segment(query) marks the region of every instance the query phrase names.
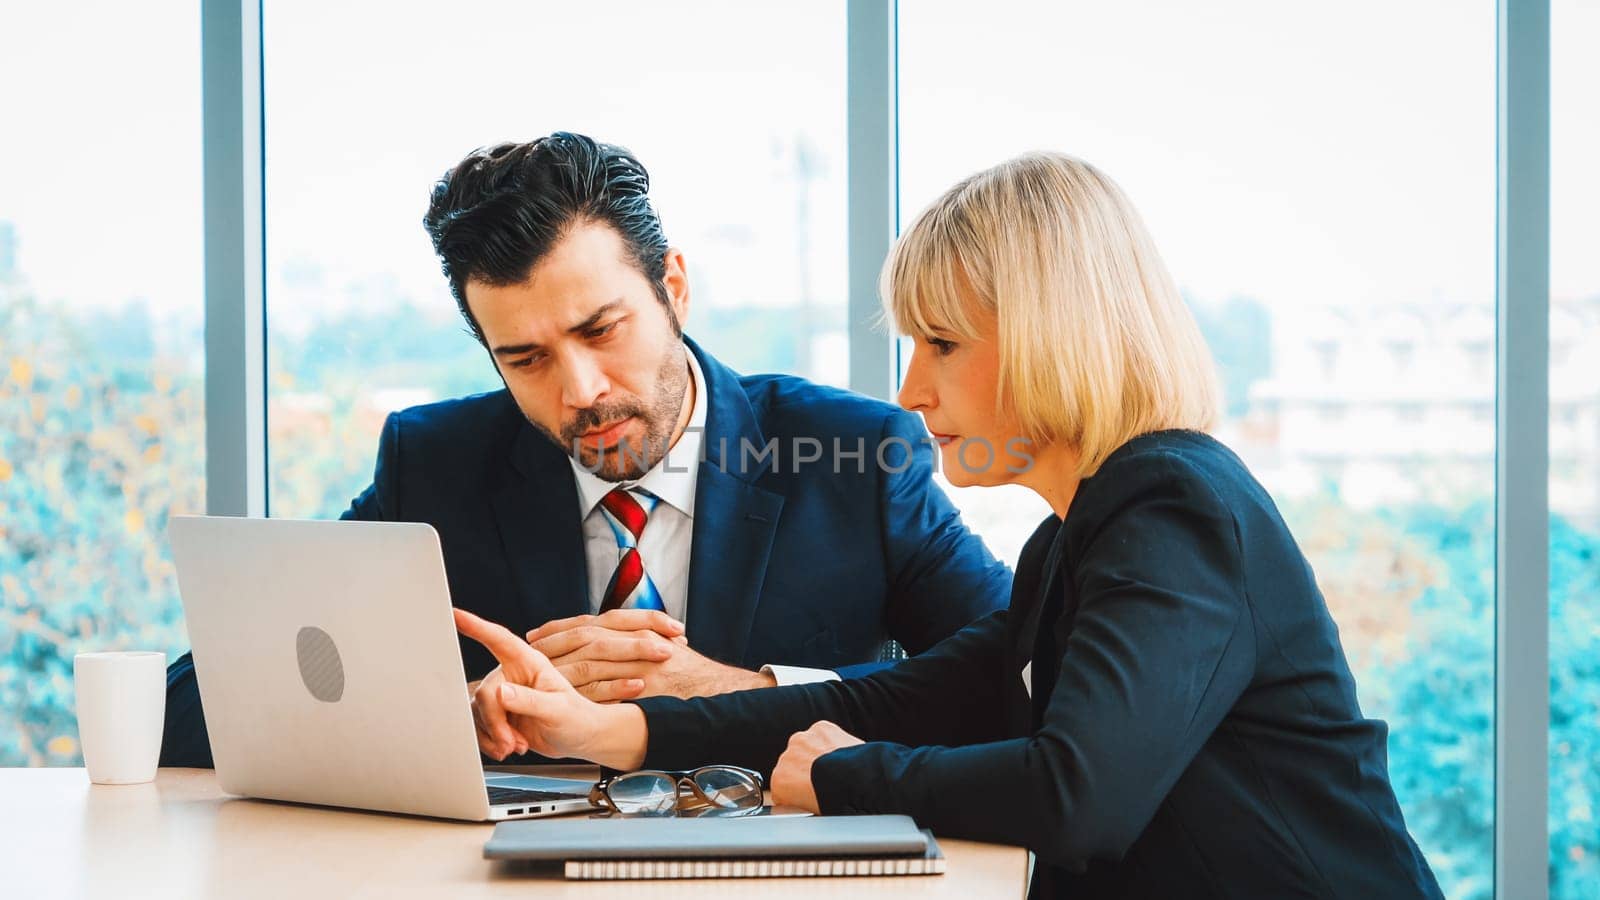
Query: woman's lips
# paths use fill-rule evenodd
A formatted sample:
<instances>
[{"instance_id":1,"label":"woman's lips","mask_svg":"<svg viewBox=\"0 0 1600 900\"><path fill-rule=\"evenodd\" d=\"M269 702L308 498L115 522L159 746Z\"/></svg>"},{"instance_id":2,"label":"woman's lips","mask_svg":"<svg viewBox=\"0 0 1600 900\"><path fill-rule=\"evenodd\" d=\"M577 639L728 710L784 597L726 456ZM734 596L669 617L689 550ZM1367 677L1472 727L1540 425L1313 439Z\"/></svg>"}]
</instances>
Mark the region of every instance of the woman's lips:
<instances>
[{"instance_id":1,"label":"woman's lips","mask_svg":"<svg viewBox=\"0 0 1600 900\"><path fill-rule=\"evenodd\" d=\"M943 434L935 432L930 432L930 434L941 447L954 442L960 437L956 435Z\"/></svg>"}]
</instances>

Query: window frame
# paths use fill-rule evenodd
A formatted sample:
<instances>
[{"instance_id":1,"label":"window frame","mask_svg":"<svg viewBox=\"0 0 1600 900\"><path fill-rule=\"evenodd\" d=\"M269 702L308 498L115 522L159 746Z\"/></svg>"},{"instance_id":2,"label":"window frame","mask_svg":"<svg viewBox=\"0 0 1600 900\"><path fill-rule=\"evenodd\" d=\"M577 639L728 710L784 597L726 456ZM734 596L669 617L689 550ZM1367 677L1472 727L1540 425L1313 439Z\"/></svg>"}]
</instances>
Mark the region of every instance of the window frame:
<instances>
[{"instance_id":1,"label":"window frame","mask_svg":"<svg viewBox=\"0 0 1600 900\"><path fill-rule=\"evenodd\" d=\"M1549 755L1548 565L1550 13L1548 0L1497 0L1496 447L1495 893L1498 897L1547 898ZM205 262L205 393L207 512L212 515L261 516L269 515L267 438L262 0L201 0ZM898 229L897 0L847 0L849 384L856 391L890 400L898 385L898 343L878 326L877 272Z\"/></svg>"}]
</instances>

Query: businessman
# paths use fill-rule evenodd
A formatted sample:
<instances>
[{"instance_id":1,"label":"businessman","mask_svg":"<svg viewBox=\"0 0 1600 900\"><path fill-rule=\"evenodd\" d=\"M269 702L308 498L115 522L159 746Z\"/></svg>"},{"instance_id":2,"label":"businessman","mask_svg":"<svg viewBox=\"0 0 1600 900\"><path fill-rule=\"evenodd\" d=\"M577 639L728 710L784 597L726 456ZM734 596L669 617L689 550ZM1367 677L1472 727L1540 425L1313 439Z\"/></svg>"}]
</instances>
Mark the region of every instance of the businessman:
<instances>
[{"instance_id":1,"label":"businessman","mask_svg":"<svg viewBox=\"0 0 1600 900\"><path fill-rule=\"evenodd\" d=\"M785 375L739 375L682 334L691 306L685 255L668 244L649 198L647 171L625 149L560 131L539 140L474 151L435 185L424 221L461 314L505 383L504 390L391 413L381 434L374 479L341 518L430 523L440 534L453 604L525 635L589 698L604 701L653 696L692 697L873 672L887 638L917 654L1007 602L1012 574L989 554L931 478L934 452L919 418L890 404ZM170 668L162 765L212 765L191 657L186 654ZM497 664L481 646L461 639L466 678L474 684ZM495 757L525 752L526 746L503 744Z\"/></svg>"}]
</instances>

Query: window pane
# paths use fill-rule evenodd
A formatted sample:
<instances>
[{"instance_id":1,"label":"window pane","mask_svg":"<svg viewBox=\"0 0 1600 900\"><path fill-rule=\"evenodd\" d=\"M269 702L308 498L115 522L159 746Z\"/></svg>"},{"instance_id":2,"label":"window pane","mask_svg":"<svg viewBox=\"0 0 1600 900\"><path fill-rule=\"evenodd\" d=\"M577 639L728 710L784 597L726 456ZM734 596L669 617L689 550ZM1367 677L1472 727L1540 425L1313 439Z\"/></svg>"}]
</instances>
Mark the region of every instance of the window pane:
<instances>
[{"instance_id":1,"label":"window pane","mask_svg":"<svg viewBox=\"0 0 1600 900\"><path fill-rule=\"evenodd\" d=\"M199 4L86 4L7 4L0 13L0 33L9 36L0 63L5 100L6 139L0 142L0 766L80 765L72 686L73 657L79 651L135 649L181 652L187 645L165 532L169 514L204 512L202 233Z\"/></svg>"},{"instance_id":2,"label":"window pane","mask_svg":"<svg viewBox=\"0 0 1600 900\"><path fill-rule=\"evenodd\" d=\"M991 4L975 19L961 3L920 2L899 7L902 222L962 176L1029 149L1060 149L1100 165L1132 195L1205 332L1224 376L1228 409L1218 437L1238 451L1274 496L1317 573L1356 675L1365 713L1390 722L1390 772L1409 824L1450 897L1480 897L1492 892L1494 432L1495 7L1439 1L1328 7L1244 0L1221 5L1151 0L1135 3ZM1015 499L979 489L957 495L979 530L1017 515ZM995 550L1013 560L1027 530L1015 530Z\"/></svg>"},{"instance_id":3,"label":"window pane","mask_svg":"<svg viewBox=\"0 0 1600 900\"><path fill-rule=\"evenodd\" d=\"M465 332L420 222L433 181L474 147L570 129L631 148L652 174L652 194L669 240L686 254L693 298L686 333L739 371L786 371L841 385L846 381L844 6L840 1L782 8L729 2L696 4L692 16L671 5L640 2L594 5L471 1L448 10L364 1L338 5L268 0L265 9L271 513L286 516L336 516L370 480L378 430L389 410L502 386L486 354Z\"/></svg>"},{"instance_id":4,"label":"window pane","mask_svg":"<svg viewBox=\"0 0 1600 900\"><path fill-rule=\"evenodd\" d=\"M1550 766L1550 895L1555 900L1600 897L1600 711L1600 254L1600 179L1594 167L1600 156L1600 122L1593 111L1600 106L1600 63L1593 50L1600 37L1600 5L1590 0L1557 0L1551 4L1552 29L1550 405L1550 633L1551 699Z\"/></svg>"}]
</instances>

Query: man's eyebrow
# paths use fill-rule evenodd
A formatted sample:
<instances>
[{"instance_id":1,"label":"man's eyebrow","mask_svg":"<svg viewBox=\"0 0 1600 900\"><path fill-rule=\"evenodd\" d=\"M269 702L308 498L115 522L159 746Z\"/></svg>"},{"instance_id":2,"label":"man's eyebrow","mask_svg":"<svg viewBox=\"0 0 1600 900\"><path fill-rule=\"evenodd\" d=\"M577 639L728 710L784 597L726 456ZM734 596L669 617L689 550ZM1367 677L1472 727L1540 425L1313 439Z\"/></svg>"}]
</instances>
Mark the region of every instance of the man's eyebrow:
<instances>
[{"instance_id":1,"label":"man's eyebrow","mask_svg":"<svg viewBox=\"0 0 1600 900\"><path fill-rule=\"evenodd\" d=\"M624 303L623 298L618 298L603 305L597 309L587 318L565 330L570 334L577 334L591 329L608 314ZM500 346L493 349L493 355L500 357L516 356L539 349L540 345L536 343Z\"/></svg>"},{"instance_id":2,"label":"man's eyebrow","mask_svg":"<svg viewBox=\"0 0 1600 900\"><path fill-rule=\"evenodd\" d=\"M492 352L496 357L504 357L520 355L526 353L539 349L540 345L533 343L513 345L505 345L494 348Z\"/></svg>"},{"instance_id":3,"label":"man's eyebrow","mask_svg":"<svg viewBox=\"0 0 1600 900\"><path fill-rule=\"evenodd\" d=\"M567 334L577 334L592 329L607 314L623 304L623 298L619 297L603 305L597 309L586 319L567 329Z\"/></svg>"}]
</instances>

